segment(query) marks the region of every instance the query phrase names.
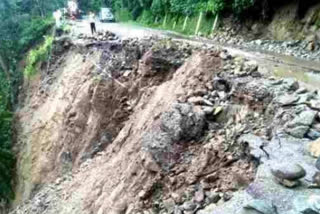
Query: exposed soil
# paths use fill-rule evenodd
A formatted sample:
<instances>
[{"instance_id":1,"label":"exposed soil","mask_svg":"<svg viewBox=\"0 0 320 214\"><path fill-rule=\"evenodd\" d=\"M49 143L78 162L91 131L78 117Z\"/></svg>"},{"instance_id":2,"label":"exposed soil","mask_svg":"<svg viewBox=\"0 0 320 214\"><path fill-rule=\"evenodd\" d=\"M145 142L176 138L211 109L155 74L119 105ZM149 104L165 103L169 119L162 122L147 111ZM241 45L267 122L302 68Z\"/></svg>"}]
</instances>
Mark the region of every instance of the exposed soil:
<instances>
[{"instance_id":1,"label":"exposed soil","mask_svg":"<svg viewBox=\"0 0 320 214\"><path fill-rule=\"evenodd\" d=\"M239 57L234 57L225 52L212 48L153 38L145 40L108 40L102 39L80 38L67 43L58 41L57 48L67 48L59 51L50 71L41 73L25 85L28 92L22 102L22 107L16 114L16 129L17 137L16 150L18 155L17 172L16 204L25 202L11 213L78 213L118 214L155 213L200 213L212 204L221 211L225 207L233 213L242 209L243 203L239 198L243 192L257 191L252 187L258 175L261 181L270 174L265 168L275 161L294 160L295 155L286 155L291 148L285 143L292 138L303 141L315 140L320 133L317 127L320 123L317 108L306 101L320 99L317 92L310 92L305 89L298 93L299 83L291 79L279 79L261 75L258 63ZM315 170L310 166L311 158L303 156L299 159L307 168L309 177ZM285 211L289 211L287 202L276 206ZM289 196L286 189L280 188L285 197ZM279 143L285 147L275 147Z\"/></svg>"}]
</instances>

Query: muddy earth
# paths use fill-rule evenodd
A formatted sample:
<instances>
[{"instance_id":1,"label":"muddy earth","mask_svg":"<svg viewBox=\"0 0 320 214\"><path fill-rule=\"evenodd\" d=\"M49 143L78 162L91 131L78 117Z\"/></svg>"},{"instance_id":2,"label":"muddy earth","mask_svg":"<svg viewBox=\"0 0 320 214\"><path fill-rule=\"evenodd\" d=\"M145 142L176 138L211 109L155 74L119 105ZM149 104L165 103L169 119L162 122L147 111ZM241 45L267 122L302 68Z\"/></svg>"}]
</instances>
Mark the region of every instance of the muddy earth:
<instances>
[{"instance_id":1,"label":"muddy earth","mask_svg":"<svg viewBox=\"0 0 320 214\"><path fill-rule=\"evenodd\" d=\"M16 112L15 123L16 142L15 149L17 154L16 207L12 209L11 214L74 214L227 214L247 213L252 214L320 214L320 91L305 86L293 78L279 78L266 71L259 63L209 45L196 45L192 43L152 37L141 39L120 39L109 31L94 37L81 35L76 38L63 37L56 40L53 60L49 68L44 65L40 74L24 83L24 93L20 97L21 108Z\"/></svg>"}]
</instances>

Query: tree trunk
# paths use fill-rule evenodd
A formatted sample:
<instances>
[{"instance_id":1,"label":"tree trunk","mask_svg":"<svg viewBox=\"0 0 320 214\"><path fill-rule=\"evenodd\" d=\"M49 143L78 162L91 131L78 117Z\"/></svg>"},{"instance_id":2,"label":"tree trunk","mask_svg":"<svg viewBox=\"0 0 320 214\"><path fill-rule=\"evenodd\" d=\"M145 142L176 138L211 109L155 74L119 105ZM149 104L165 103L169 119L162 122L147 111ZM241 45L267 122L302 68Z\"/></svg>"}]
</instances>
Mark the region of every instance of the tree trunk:
<instances>
[{"instance_id":1,"label":"tree trunk","mask_svg":"<svg viewBox=\"0 0 320 214\"><path fill-rule=\"evenodd\" d=\"M163 23L163 27L165 28L166 27L167 17L167 13L166 13Z\"/></svg>"},{"instance_id":2,"label":"tree trunk","mask_svg":"<svg viewBox=\"0 0 320 214\"><path fill-rule=\"evenodd\" d=\"M173 30L175 30L178 19L179 18L176 18L173 24Z\"/></svg>"},{"instance_id":3,"label":"tree trunk","mask_svg":"<svg viewBox=\"0 0 320 214\"><path fill-rule=\"evenodd\" d=\"M186 17L184 21L183 28L182 30L185 31L187 24L189 16L186 16Z\"/></svg>"},{"instance_id":4,"label":"tree trunk","mask_svg":"<svg viewBox=\"0 0 320 214\"><path fill-rule=\"evenodd\" d=\"M217 14L214 21L212 30L212 34L216 29L219 17L219 14Z\"/></svg>"},{"instance_id":5,"label":"tree trunk","mask_svg":"<svg viewBox=\"0 0 320 214\"><path fill-rule=\"evenodd\" d=\"M200 29L203 16L203 12L201 11L199 15L199 17L196 28L195 33L195 35L198 35Z\"/></svg>"}]
</instances>

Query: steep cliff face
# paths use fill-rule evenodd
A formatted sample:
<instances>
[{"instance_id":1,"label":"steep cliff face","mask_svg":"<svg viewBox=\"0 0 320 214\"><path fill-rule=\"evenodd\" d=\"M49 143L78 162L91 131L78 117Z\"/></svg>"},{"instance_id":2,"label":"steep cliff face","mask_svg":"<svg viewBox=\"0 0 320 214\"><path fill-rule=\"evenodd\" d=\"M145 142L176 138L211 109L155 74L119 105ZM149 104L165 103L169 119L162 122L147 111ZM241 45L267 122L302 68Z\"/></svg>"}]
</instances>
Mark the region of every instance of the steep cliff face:
<instances>
[{"instance_id":1,"label":"steep cliff face","mask_svg":"<svg viewBox=\"0 0 320 214\"><path fill-rule=\"evenodd\" d=\"M129 97L134 95L125 86L114 81L103 77L105 70L120 67L115 63L125 62L119 54L125 51L125 47L115 44L108 44L105 49L97 48L82 48L74 46L58 57L50 71L43 70L35 77L26 81L24 90L26 94L21 108L16 114L16 125L17 141L15 148L18 156L17 171L16 203L26 199L44 183L51 182L60 176L73 171L82 163L104 149L112 142L124 125L123 122L127 120L131 110L128 101L125 96ZM138 47L129 46L133 49L130 56L125 56L132 61L128 69L136 64L138 59L134 54ZM107 54L115 58L102 60ZM116 48L120 50L110 50Z\"/></svg>"}]
</instances>

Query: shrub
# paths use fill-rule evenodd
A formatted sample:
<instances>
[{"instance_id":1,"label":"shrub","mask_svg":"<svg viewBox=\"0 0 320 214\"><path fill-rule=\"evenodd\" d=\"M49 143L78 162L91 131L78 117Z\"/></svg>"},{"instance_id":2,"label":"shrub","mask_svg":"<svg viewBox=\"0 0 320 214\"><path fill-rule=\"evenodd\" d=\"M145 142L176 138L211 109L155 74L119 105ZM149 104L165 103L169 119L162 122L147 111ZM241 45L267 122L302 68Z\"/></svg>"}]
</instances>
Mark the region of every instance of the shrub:
<instances>
[{"instance_id":1,"label":"shrub","mask_svg":"<svg viewBox=\"0 0 320 214\"><path fill-rule=\"evenodd\" d=\"M26 67L24 71L24 76L28 78L29 78L35 74L36 72L36 68L38 64L47 60L49 54L52 47L53 41L53 37L49 36L48 35L45 39L44 43L38 48L30 51L27 59L27 63Z\"/></svg>"}]
</instances>

